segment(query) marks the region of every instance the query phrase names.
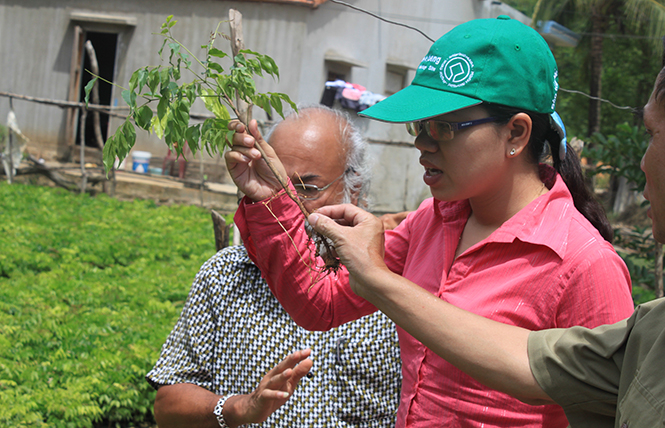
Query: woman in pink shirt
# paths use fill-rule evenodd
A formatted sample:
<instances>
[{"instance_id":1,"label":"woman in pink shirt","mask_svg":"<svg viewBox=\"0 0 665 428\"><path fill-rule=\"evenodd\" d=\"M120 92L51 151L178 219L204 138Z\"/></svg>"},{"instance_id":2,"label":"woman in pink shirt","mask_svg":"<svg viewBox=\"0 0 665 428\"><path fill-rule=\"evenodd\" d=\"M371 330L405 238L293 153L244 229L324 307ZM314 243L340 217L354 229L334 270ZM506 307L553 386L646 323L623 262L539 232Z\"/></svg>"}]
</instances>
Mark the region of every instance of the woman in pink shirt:
<instances>
[{"instance_id":1,"label":"woman in pink shirt","mask_svg":"<svg viewBox=\"0 0 665 428\"><path fill-rule=\"evenodd\" d=\"M558 82L557 66L546 42L531 28L504 16L495 19L470 21L455 28L435 42L422 61L411 85L361 113L365 116L386 122L406 123L421 154L420 162L425 169L424 178L433 195L394 230L386 232L384 263L389 270L427 290L432 296L488 318L533 330L580 325L591 327L624 319L633 312L628 271L610 243L613 234L602 208L585 186L578 158L566 145L563 127L554 111ZM326 276L311 263L318 260L305 231L304 221L295 204L283 194L253 146L260 143L271 153L252 122L247 134L243 125L234 123L234 149L226 154L227 166L238 187L247 195L235 218L249 253L267 279L274 294L296 322L309 329L324 330L375 311L376 307L352 293L346 268ZM567 421L561 408L553 405L533 407L484 386L445 361L398 327L403 365L403 380L397 427L566 427ZM336 183L313 183L318 197L340 190ZM303 198L311 197L313 188L296 182L294 187ZM539 162L547 151L551 154L553 167Z\"/></svg>"}]
</instances>

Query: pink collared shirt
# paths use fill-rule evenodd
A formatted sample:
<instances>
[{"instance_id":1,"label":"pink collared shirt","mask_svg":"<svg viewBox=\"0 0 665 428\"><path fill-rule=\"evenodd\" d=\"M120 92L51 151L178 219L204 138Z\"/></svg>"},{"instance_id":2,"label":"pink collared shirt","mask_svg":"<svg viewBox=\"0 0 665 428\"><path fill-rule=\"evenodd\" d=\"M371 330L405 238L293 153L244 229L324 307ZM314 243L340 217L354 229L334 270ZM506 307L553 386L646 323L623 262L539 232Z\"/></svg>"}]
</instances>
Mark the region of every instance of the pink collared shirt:
<instances>
[{"instance_id":1,"label":"pink collared shirt","mask_svg":"<svg viewBox=\"0 0 665 428\"><path fill-rule=\"evenodd\" d=\"M444 202L428 199L395 230L386 232L386 263L390 269L452 304L488 318L534 330L581 325L592 327L621 320L633 313L629 274L623 261L597 231L574 207L570 193L560 177L549 167L541 171L554 182L549 192L533 201L484 240L454 258L458 242L470 212L468 201ZM269 201L270 212L263 203L242 204L235 219L252 258L261 269L276 297L297 323L311 330L325 330L376 310L372 305L357 296L349 289L347 270L323 277L312 266L313 254L307 245L303 219L295 205L284 195ZM403 365L402 392L396 427L423 427L564 427L568 424L559 406L529 406L505 394L486 388L438 356L398 327ZM270 211L280 219L278 224ZM285 235L283 227L294 240Z\"/></svg>"}]
</instances>

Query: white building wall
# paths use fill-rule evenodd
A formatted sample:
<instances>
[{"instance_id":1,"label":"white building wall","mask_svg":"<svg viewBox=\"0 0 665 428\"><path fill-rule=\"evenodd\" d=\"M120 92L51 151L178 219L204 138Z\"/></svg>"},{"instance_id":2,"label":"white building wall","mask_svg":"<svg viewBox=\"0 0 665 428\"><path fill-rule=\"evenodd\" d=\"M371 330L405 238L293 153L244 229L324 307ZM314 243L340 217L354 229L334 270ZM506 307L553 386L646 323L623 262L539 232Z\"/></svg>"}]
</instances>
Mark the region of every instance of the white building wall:
<instances>
[{"instance_id":1,"label":"white building wall","mask_svg":"<svg viewBox=\"0 0 665 428\"><path fill-rule=\"evenodd\" d=\"M332 50L361 64L352 68L348 80L362 85L372 92L383 93L387 61L397 61L414 69L428 50L432 42L414 30L383 22L369 15L329 1L315 9L300 5L216 0L170 0L148 1L126 0L1 0L0 5L0 54L4 60L0 81L0 91L58 100L67 100L74 29L70 16L73 11L109 14L126 17L137 23L134 27L87 23L86 27L92 31L111 31L119 33L115 82L124 87L134 69L147 65L159 65L158 53L163 38L152 33L158 32L167 15L173 15L178 21L173 32L184 45L193 49L206 43L210 34L221 20L226 20L231 7L243 13L243 28L246 47L271 56L280 68L281 79L276 82L268 77L257 82L259 91L285 92L297 103L318 103L321 97L326 79L325 53ZM376 210L382 212L414 209L428 194L418 162L418 152L409 144L412 140L401 125L393 125L357 118L356 122L371 142L371 155L376 159L372 195ZM351 4L392 20L416 27L435 40L459 23L479 17L494 17L502 13L520 16L507 7L488 0L354 0ZM47 156L64 144L65 110L15 99L14 106L21 128ZM151 151L156 156L164 156L166 149L162 142L140 131L136 149ZM0 102L0 118L6 117L9 102L4 97ZM112 104L123 105L120 89L115 89ZM218 48L230 52L228 42L222 41ZM265 115L255 108L255 118L264 119ZM223 23L219 31L229 34L228 25ZM112 120L111 133L120 121ZM410 70L408 82L414 76ZM204 113L200 105L196 111Z\"/></svg>"}]
</instances>

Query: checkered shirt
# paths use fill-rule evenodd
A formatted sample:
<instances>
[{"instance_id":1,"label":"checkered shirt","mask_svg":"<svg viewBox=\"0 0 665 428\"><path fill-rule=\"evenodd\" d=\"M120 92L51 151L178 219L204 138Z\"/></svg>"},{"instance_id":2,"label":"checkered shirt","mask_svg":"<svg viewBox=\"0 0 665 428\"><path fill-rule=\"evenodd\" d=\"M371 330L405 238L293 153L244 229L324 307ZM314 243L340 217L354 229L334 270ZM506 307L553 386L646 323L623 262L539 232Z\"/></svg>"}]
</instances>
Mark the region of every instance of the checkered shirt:
<instances>
[{"instance_id":1,"label":"checkered shirt","mask_svg":"<svg viewBox=\"0 0 665 428\"><path fill-rule=\"evenodd\" d=\"M273 296L258 269L250 260L243 246L224 248L205 263L197 275L180 317L162 348L160 357L146 378L153 387L181 383L193 383L221 395L230 393L249 394L255 389L264 375L288 354L300 349L311 348L314 364L311 378L304 377L288 402L275 411L262 426L273 427L394 427L401 383L401 369L397 334L393 323L380 311L326 332L310 332L296 325Z\"/></svg>"}]
</instances>

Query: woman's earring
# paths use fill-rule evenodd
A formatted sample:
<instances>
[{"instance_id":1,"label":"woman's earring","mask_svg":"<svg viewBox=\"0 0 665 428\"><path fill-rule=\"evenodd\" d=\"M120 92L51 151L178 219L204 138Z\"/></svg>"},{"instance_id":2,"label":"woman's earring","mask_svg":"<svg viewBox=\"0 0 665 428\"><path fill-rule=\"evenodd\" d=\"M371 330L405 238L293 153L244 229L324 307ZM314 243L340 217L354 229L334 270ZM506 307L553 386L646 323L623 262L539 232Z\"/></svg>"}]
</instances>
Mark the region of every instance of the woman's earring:
<instances>
[{"instance_id":1,"label":"woman's earring","mask_svg":"<svg viewBox=\"0 0 665 428\"><path fill-rule=\"evenodd\" d=\"M516 153L516 149L514 148L512 148L509 153L510 156L514 156Z\"/></svg>"}]
</instances>

